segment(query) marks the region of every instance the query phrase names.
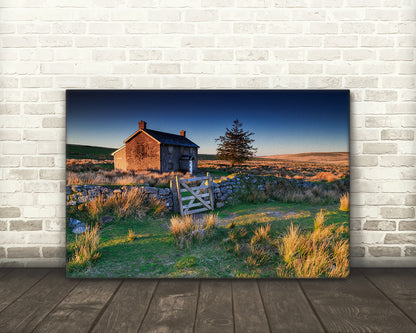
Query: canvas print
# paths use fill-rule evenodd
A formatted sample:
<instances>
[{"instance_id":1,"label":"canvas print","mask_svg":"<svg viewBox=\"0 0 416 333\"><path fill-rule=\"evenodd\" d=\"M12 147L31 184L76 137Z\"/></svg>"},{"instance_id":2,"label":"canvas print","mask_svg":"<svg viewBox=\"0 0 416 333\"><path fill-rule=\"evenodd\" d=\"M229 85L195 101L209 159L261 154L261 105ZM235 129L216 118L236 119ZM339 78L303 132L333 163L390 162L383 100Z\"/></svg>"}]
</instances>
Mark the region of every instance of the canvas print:
<instances>
[{"instance_id":1,"label":"canvas print","mask_svg":"<svg viewBox=\"0 0 416 333\"><path fill-rule=\"evenodd\" d=\"M66 95L67 117L67 174L66 197L67 276L73 278L342 278L349 276L349 90L68 90Z\"/></svg>"}]
</instances>

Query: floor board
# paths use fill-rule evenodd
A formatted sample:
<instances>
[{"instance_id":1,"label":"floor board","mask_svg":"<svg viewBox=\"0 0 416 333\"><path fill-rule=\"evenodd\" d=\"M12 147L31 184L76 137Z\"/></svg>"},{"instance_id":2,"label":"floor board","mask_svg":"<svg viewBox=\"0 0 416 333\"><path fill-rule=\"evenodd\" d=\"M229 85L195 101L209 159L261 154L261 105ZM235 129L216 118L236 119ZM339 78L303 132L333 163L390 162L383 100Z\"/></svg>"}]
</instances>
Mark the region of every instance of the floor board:
<instances>
[{"instance_id":1,"label":"floor board","mask_svg":"<svg viewBox=\"0 0 416 333\"><path fill-rule=\"evenodd\" d=\"M157 284L157 280L128 280L123 282L121 286L107 307L105 311L101 316L92 331L97 333L106 332L137 332L143 319Z\"/></svg>"},{"instance_id":2,"label":"floor board","mask_svg":"<svg viewBox=\"0 0 416 333\"><path fill-rule=\"evenodd\" d=\"M200 333L218 333L216 332L230 333L234 332L233 317L232 290L230 281L225 281L205 280L201 282L196 321L195 326L195 332Z\"/></svg>"},{"instance_id":3,"label":"floor board","mask_svg":"<svg viewBox=\"0 0 416 333\"><path fill-rule=\"evenodd\" d=\"M258 282L263 300L265 310L268 316L272 332L325 332L299 285L299 281L287 280L282 280L276 283L276 280L265 280Z\"/></svg>"},{"instance_id":4,"label":"floor board","mask_svg":"<svg viewBox=\"0 0 416 333\"><path fill-rule=\"evenodd\" d=\"M414 332L415 326L392 302L381 293L358 271L353 271L349 279L319 281L315 280L300 282L306 294L325 327L330 332Z\"/></svg>"},{"instance_id":5,"label":"floor board","mask_svg":"<svg viewBox=\"0 0 416 333\"><path fill-rule=\"evenodd\" d=\"M18 268L20 269L15 269L1 278L0 281L0 311L4 310L4 309L23 294L46 275L50 270L46 269L30 269Z\"/></svg>"},{"instance_id":6,"label":"floor board","mask_svg":"<svg viewBox=\"0 0 416 333\"><path fill-rule=\"evenodd\" d=\"M158 285L142 325L139 332L172 332L185 333L193 331L199 288L199 281L195 280L162 280Z\"/></svg>"},{"instance_id":7,"label":"floor board","mask_svg":"<svg viewBox=\"0 0 416 333\"><path fill-rule=\"evenodd\" d=\"M79 282L78 280L71 280L65 279L65 272L59 269L54 269L49 273L35 285L13 303L0 313L0 332L30 332L43 320L54 307L64 299L67 295Z\"/></svg>"},{"instance_id":8,"label":"floor board","mask_svg":"<svg viewBox=\"0 0 416 333\"><path fill-rule=\"evenodd\" d=\"M253 280L235 280L231 282L232 286L235 328L235 333L244 332L270 332L268 321L264 309L258 286L257 281Z\"/></svg>"},{"instance_id":9,"label":"floor board","mask_svg":"<svg viewBox=\"0 0 416 333\"><path fill-rule=\"evenodd\" d=\"M352 269L350 278L343 280L147 280L88 280L66 279L64 269L6 269L0 269L0 332L134 332L194 332L198 333L221 332L353 332L416 332L416 269Z\"/></svg>"},{"instance_id":10,"label":"floor board","mask_svg":"<svg viewBox=\"0 0 416 333\"><path fill-rule=\"evenodd\" d=\"M414 272L405 270L395 269L376 269L372 270L368 270L363 272L366 277L404 313L416 324L416 280Z\"/></svg>"},{"instance_id":11,"label":"floor board","mask_svg":"<svg viewBox=\"0 0 416 333\"><path fill-rule=\"evenodd\" d=\"M84 332L88 331L101 311L117 289L121 282L117 280L86 280L79 283L61 303L35 328L34 332Z\"/></svg>"}]
</instances>

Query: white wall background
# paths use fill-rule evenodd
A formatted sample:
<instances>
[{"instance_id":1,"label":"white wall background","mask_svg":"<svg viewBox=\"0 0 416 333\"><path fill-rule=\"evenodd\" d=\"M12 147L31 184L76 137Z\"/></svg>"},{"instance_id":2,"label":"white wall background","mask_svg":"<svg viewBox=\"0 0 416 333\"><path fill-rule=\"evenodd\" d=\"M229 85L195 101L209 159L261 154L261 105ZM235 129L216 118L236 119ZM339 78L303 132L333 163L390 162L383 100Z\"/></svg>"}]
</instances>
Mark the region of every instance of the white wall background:
<instances>
[{"instance_id":1,"label":"white wall background","mask_svg":"<svg viewBox=\"0 0 416 333\"><path fill-rule=\"evenodd\" d=\"M416 112L415 73L415 3L411 0L137 0L0 0L1 67L0 176L0 266L63 266L65 261L65 108L64 93L66 88L112 88L117 89L162 88L206 89L227 88L273 89L338 88L351 89L351 151L352 195L351 220L352 266L416 266L416 232L415 209L416 202L415 141Z\"/></svg>"}]
</instances>

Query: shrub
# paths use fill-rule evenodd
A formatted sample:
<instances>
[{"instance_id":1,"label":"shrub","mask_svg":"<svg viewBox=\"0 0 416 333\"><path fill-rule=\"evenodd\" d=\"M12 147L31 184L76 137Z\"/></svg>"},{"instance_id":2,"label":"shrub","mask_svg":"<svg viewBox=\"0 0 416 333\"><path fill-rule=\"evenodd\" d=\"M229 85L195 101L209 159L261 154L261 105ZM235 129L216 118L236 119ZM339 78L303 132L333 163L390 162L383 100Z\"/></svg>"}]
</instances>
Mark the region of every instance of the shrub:
<instances>
[{"instance_id":1,"label":"shrub","mask_svg":"<svg viewBox=\"0 0 416 333\"><path fill-rule=\"evenodd\" d=\"M278 246L281 257L283 261L283 265L276 270L278 276L283 277L314 278L321 277L346 277L349 273L349 259L348 261L349 245L348 240L343 239L346 228L343 226L336 228L332 225L324 227L324 214L322 210L316 214L313 231L302 235L299 230L299 226L295 227L291 224L286 234L278 242Z\"/></svg>"},{"instance_id":2,"label":"shrub","mask_svg":"<svg viewBox=\"0 0 416 333\"><path fill-rule=\"evenodd\" d=\"M349 211L349 193L345 193L341 196L340 201L340 208L338 208L342 211Z\"/></svg>"},{"instance_id":3,"label":"shrub","mask_svg":"<svg viewBox=\"0 0 416 333\"><path fill-rule=\"evenodd\" d=\"M93 262L97 260L101 255L99 251L99 246L100 238L99 227L97 224L95 227L88 229L82 234L76 237L74 248L74 253L72 257L67 264L67 270L70 272L84 268L89 265Z\"/></svg>"},{"instance_id":4,"label":"shrub","mask_svg":"<svg viewBox=\"0 0 416 333\"><path fill-rule=\"evenodd\" d=\"M154 197L146 195L142 189L138 188L133 188L129 190L121 192L120 194L116 194L110 197L105 198L101 195L87 202L83 206L88 214L88 219L89 217L94 225L96 223L101 219L104 214L108 214L115 215L116 218L128 218L132 217L138 219L143 218L147 213L156 216L163 216L168 210L163 200L158 199Z\"/></svg>"},{"instance_id":5,"label":"shrub","mask_svg":"<svg viewBox=\"0 0 416 333\"><path fill-rule=\"evenodd\" d=\"M169 229L174 238L176 242L181 248L185 245L187 246L195 240L200 240L207 239L213 236L218 224L218 215L210 213L206 215L199 219L192 215L178 216L171 218L170 223Z\"/></svg>"}]
</instances>

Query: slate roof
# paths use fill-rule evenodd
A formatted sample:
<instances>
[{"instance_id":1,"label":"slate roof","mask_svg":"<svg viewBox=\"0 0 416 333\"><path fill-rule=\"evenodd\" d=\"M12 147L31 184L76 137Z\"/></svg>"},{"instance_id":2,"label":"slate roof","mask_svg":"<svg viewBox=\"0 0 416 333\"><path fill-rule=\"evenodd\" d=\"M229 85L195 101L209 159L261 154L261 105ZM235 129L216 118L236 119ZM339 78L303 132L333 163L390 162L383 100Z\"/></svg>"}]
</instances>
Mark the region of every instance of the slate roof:
<instances>
[{"instance_id":1,"label":"slate roof","mask_svg":"<svg viewBox=\"0 0 416 333\"><path fill-rule=\"evenodd\" d=\"M132 139L134 137L141 131L145 132L146 133L152 137L157 141L162 144L182 146L199 148L200 147L187 138L183 136L169 133L163 132L147 129L142 129L144 130L139 130L137 131L124 141L126 143Z\"/></svg>"}]
</instances>

